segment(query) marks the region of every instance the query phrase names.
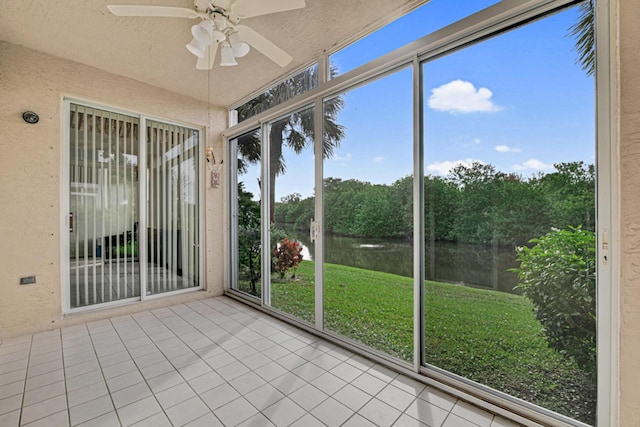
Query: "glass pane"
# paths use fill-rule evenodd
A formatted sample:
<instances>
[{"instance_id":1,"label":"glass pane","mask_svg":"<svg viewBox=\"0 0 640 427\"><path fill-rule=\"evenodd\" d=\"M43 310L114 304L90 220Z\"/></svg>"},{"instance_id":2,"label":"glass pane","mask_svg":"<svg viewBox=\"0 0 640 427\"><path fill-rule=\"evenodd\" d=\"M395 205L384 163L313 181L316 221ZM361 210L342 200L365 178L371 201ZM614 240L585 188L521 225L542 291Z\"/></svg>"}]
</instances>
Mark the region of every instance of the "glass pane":
<instances>
[{"instance_id":1,"label":"glass pane","mask_svg":"<svg viewBox=\"0 0 640 427\"><path fill-rule=\"evenodd\" d=\"M262 272L261 251L262 247L261 234L261 174L261 136L258 129L237 138L231 143L237 147L236 157L237 161L237 190L236 222L237 233L236 258L237 262L236 283L232 283L232 288L239 290L253 296L260 297L262 286Z\"/></svg>"},{"instance_id":2,"label":"glass pane","mask_svg":"<svg viewBox=\"0 0 640 427\"><path fill-rule=\"evenodd\" d=\"M74 308L140 296L138 250L138 148L139 120L132 117L77 105L70 104L70 207L70 307Z\"/></svg>"},{"instance_id":3,"label":"glass pane","mask_svg":"<svg viewBox=\"0 0 640 427\"><path fill-rule=\"evenodd\" d=\"M199 132L195 130L151 120L147 120L147 193L148 255L149 266L147 288L147 294L156 294L199 286L199 171L198 167L199 139Z\"/></svg>"},{"instance_id":4,"label":"glass pane","mask_svg":"<svg viewBox=\"0 0 640 427\"><path fill-rule=\"evenodd\" d=\"M405 69L325 101L325 131L338 133L337 138L325 148L324 171L324 320L326 329L408 362L413 361L413 260L412 173L413 169L412 78L411 69Z\"/></svg>"},{"instance_id":5,"label":"glass pane","mask_svg":"<svg viewBox=\"0 0 640 427\"><path fill-rule=\"evenodd\" d=\"M271 204L273 211L270 215L271 231L271 241L270 248L272 260L271 291L271 306L313 324L315 316L315 291L313 245L309 238L309 225L314 216L314 108L307 108L270 124L271 184Z\"/></svg>"},{"instance_id":6,"label":"glass pane","mask_svg":"<svg viewBox=\"0 0 640 427\"><path fill-rule=\"evenodd\" d=\"M499 2L501 0L432 0L425 3L425 4L354 43L329 56L331 67L331 78L346 73L379 57L470 15Z\"/></svg>"},{"instance_id":7,"label":"glass pane","mask_svg":"<svg viewBox=\"0 0 640 427\"><path fill-rule=\"evenodd\" d=\"M238 122L241 122L258 114L270 108L280 104L294 97L314 88L318 85L318 70L317 63L293 76L284 80L246 103L236 108L238 115Z\"/></svg>"},{"instance_id":8,"label":"glass pane","mask_svg":"<svg viewBox=\"0 0 640 427\"><path fill-rule=\"evenodd\" d=\"M596 395L595 360L595 272L594 81L575 63L574 40L566 35L570 26L578 19L576 7L423 65L424 99L426 281L425 286L426 363L589 424L595 423Z\"/></svg>"}]
</instances>

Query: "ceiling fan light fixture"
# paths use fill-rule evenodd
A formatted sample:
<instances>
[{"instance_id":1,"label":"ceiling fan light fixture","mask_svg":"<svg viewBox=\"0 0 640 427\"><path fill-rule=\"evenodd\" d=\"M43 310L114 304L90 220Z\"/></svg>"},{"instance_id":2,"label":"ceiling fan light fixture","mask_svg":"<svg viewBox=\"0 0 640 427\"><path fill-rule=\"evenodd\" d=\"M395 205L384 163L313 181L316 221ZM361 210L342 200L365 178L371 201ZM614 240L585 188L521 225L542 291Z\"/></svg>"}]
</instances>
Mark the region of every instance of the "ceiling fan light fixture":
<instances>
[{"instance_id":1,"label":"ceiling fan light fixture","mask_svg":"<svg viewBox=\"0 0 640 427\"><path fill-rule=\"evenodd\" d=\"M231 47L227 41L221 46L221 59L220 66L232 66L237 65L233 51L232 47Z\"/></svg>"},{"instance_id":2,"label":"ceiling fan light fixture","mask_svg":"<svg viewBox=\"0 0 640 427\"><path fill-rule=\"evenodd\" d=\"M246 56L249 53L250 49L249 45L242 40L238 32L234 32L229 34L229 42L233 50L234 56L238 58Z\"/></svg>"},{"instance_id":3,"label":"ceiling fan light fixture","mask_svg":"<svg viewBox=\"0 0 640 427\"><path fill-rule=\"evenodd\" d=\"M306 0L191 0L194 7L181 7L146 5L108 5L107 8L111 14L121 17L153 17L194 19L197 25L190 25L193 39L184 47L197 58L196 70L211 70L215 61L217 50L221 49L221 66L237 65L236 59L247 55L254 48L281 67L286 67L293 59L289 54L258 32L249 27L240 23L243 19L304 8Z\"/></svg>"},{"instance_id":4,"label":"ceiling fan light fixture","mask_svg":"<svg viewBox=\"0 0 640 427\"><path fill-rule=\"evenodd\" d=\"M185 45L188 51L199 58L203 58L205 57L205 53L206 45L202 43L195 38L193 38L189 44Z\"/></svg>"},{"instance_id":5,"label":"ceiling fan light fixture","mask_svg":"<svg viewBox=\"0 0 640 427\"><path fill-rule=\"evenodd\" d=\"M220 31L221 31L225 30L227 26L227 22L226 18L222 15L216 12L213 16L213 23L215 24L215 28Z\"/></svg>"},{"instance_id":6,"label":"ceiling fan light fixture","mask_svg":"<svg viewBox=\"0 0 640 427\"><path fill-rule=\"evenodd\" d=\"M215 30L212 36L213 42L217 43L221 43L226 39L226 35L221 31Z\"/></svg>"},{"instance_id":7,"label":"ceiling fan light fixture","mask_svg":"<svg viewBox=\"0 0 640 427\"><path fill-rule=\"evenodd\" d=\"M191 26L191 32L194 39L206 46L212 42L212 36L214 32L214 26L212 22L207 20L203 20L198 24Z\"/></svg>"},{"instance_id":8,"label":"ceiling fan light fixture","mask_svg":"<svg viewBox=\"0 0 640 427\"><path fill-rule=\"evenodd\" d=\"M239 44L239 45L232 48L235 57L238 58L246 56L249 52L250 50L250 46L246 43L243 42Z\"/></svg>"}]
</instances>

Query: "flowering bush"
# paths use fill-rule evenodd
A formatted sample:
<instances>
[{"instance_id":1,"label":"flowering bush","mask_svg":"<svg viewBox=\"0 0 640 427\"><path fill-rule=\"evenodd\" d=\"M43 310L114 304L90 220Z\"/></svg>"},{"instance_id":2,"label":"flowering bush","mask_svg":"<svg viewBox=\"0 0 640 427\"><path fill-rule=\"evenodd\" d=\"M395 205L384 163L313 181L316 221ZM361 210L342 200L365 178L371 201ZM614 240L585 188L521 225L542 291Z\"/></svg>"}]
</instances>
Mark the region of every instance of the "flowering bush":
<instances>
[{"instance_id":1,"label":"flowering bush","mask_svg":"<svg viewBox=\"0 0 640 427\"><path fill-rule=\"evenodd\" d=\"M273 266L274 271L280 274L280 278L284 278L285 274L290 270L294 270L292 277L295 277L295 272L303 258L302 251L302 245L298 242L284 238L277 246L275 250L272 252Z\"/></svg>"}]
</instances>

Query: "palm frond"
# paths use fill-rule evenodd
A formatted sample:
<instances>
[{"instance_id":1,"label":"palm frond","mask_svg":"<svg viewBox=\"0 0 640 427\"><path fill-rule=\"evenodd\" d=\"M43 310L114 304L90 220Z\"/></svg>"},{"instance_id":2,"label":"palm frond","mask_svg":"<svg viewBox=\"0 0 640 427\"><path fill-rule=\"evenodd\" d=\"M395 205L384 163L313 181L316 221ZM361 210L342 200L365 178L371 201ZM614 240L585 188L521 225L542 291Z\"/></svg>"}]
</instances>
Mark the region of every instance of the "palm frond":
<instances>
[{"instance_id":1,"label":"palm frond","mask_svg":"<svg viewBox=\"0 0 640 427\"><path fill-rule=\"evenodd\" d=\"M577 21L569 28L569 35L576 40L575 49L578 56L576 61L588 75L593 75L595 71L595 7L594 0L589 0L579 5L580 13Z\"/></svg>"}]
</instances>

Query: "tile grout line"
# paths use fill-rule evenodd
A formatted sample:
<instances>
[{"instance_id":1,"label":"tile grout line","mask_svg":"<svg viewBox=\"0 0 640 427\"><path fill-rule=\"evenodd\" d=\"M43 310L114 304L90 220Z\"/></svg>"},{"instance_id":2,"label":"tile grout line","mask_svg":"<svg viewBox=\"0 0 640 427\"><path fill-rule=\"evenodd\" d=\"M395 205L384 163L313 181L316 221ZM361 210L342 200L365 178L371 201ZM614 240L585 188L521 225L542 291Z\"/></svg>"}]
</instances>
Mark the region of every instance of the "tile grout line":
<instances>
[{"instance_id":1,"label":"tile grout line","mask_svg":"<svg viewBox=\"0 0 640 427\"><path fill-rule=\"evenodd\" d=\"M32 333L29 343L29 352L27 358L27 366L25 369L24 379L24 383L22 389L22 396L20 410L20 414L18 418L18 426L20 426L22 422L23 411L24 407L24 402L26 391L26 387L28 376L29 369L30 365L31 355L33 344L34 335Z\"/></svg>"},{"instance_id":2,"label":"tile grout line","mask_svg":"<svg viewBox=\"0 0 640 427\"><path fill-rule=\"evenodd\" d=\"M198 398L209 410L212 415L218 419L213 412L200 397L200 393L196 392L192 387L188 380L181 374L179 370L171 361L167 356L157 344L149 335L145 329L139 321L133 316L131 316L132 319L144 333L145 335L162 355L163 355L168 363L174 368L176 373L183 379L185 384L191 389ZM186 343L169 327L162 321L163 320L150 310L149 309L149 314L155 318L155 320L161 324L171 332L172 334L193 351L193 349ZM156 394L151 388L148 383L146 378L142 375L145 382L149 388L154 398L162 410L162 412L166 417L172 424L171 420L165 410L172 408L164 408L161 403L157 399ZM138 370L141 370L133 357L131 357ZM177 404L172 406L172 407L184 402L184 401ZM166 307L172 311L171 307ZM200 417L195 419L188 422L194 421ZM202 360L199 355L197 356ZM205 415L204 413L201 417ZM146 419L151 417L147 417Z\"/></svg>"},{"instance_id":3,"label":"tile grout line","mask_svg":"<svg viewBox=\"0 0 640 427\"><path fill-rule=\"evenodd\" d=\"M116 416L120 425L122 424L116 411L115 410L115 405L113 404L113 400L103 371L99 356L96 350L92 334L86 322L85 326L91 345L93 351L100 370L100 373L104 382L106 388L109 394L110 399L114 408L114 412L116 412ZM69 412L69 426L72 426L72 422L70 412L71 408L67 396L67 405ZM90 421L105 414L102 414L87 420L82 423ZM66 388L66 379L65 381L65 390ZM66 377L66 370L65 372L65 379ZM63 360L63 366L64 364L64 358ZM84 404L89 402L83 402ZM94 399L95 400L99 398Z\"/></svg>"},{"instance_id":4,"label":"tile grout line","mask_svg":"<svg viewBox=\"0 0 640 427\"><path fill-rule=\"evenodd\" d=\"M232 402L241 398L242 398L250 404L257 412L257 414L260 414L271 421L269 417L266 416L263 412L263 411L258 408L244 396L247 393L243 393L239 390L234 387L230 382L223 378L224 379L226 384L227 384L239 394L239 397L238 397L230 402L229 402L222 406L224 406ZM197 330L201 333L206 336L204 332L195 325L192 324L189 320L184 318L181 314L175 311L170 308L176 316L180 318L184 321L186 322ZM204 315L186 304L183 304L193 312L201 316L215 324L217 323L215 322L214 322L209 319ZM250 368L250 367L245 365L242 361L235 356L233 354L229 353L236 361L240 363L244 366L249 369L250 372L254 372L254 369ZM300 407L303 409L304 413L299 417L292 421L291 425L303 417L307 414L310 414L310 411L308 411L304 408ZM281 399L279 399L271 404L266 408L265 409L272 406L285 399L289 397L288 396L283 394L284 397ZM261 378L267 385L271 385L270 381L266 381L264 378L257 374L259 378ZM234 319L234 321L235 321L241 324L247 329L251 331L253 331L250 327L239 322ZM245 421L256 415L252 415L246 419L240 421L240 424ZM245 345L252 346L247 342L239 338ZM190 347L188 343L181 339L184 343L186 345L190 348L195 351L194 349ZM286 375L286 373L274 378L274 380L283 376ZM235 337L235 333L233 333L229 331L226 332ZM286 372L288 373L292 373L291 370L288 370L289 369L282 367L288 371ZM298 406L301 406L296 403L296 402L289 398L292 402ZM277 361L275 360L270 359L271 362L277 363ZM259 385L256 389L250 390L252 391L256 390L258 388L263 387ZM211 413L215 416L214 410L210 410ZM304 381L309 385L313 386L310 382ZM258 320L254 317L252 316L248 316L251 317L255 320ZM264 338L268 339L268 337L261 336L263 337L260 338ZM290 339L295 339L292 335ZM215 373L217 371L216 370L212 368ZM240 310L236 310L237 312L241 312ZM274 342L274 346L278 344ZM290 352L291 354L295 354L296 353ZM200 360L204 360L201 357ZM278 366L282 366L280 365L278 364ZM199 354L198 357L200 357ZM241 374L240 377L242 376Z\"/></svg>"},{"instance_id":5,"label":"tile grout line","mask_svg":"<svg viewBox=\"0 0 640 427\"><path fill-rule=\"evenodd\" d=\"M152 395L158 405L162 410L163 414L168 417L162 406L158 401L145 376L141 373L140 367L131 353L129 347L125 343L116 325L113 323L112 318L109 318L109 321L120 341L125 349L131 360L142 377L144 382L151 392ZM109 392L109 395L113 405L114 411L122 427L123 424L120 418L120 414L113 399L112 393L107 382L105 377L105 383ZM147 334L136 319L131 314L127 314L127 315L119 317L128 317L144 332L146 337L149 338ZM157 414L153 414L148 417L142 419L136 422L137 423L156 415ZM151 340L154 346L164 355L161 350L157 347L156 343ZM140 401L144 399L143 398L129 404L133 404ZM132 386L128 386L121 390L124 390ZM151 310L146 310L152 315ZM122 408L123 408L129 405L123 405ZM145 311L139 313L145 313Z\"/></svg>"}]
</instances>

